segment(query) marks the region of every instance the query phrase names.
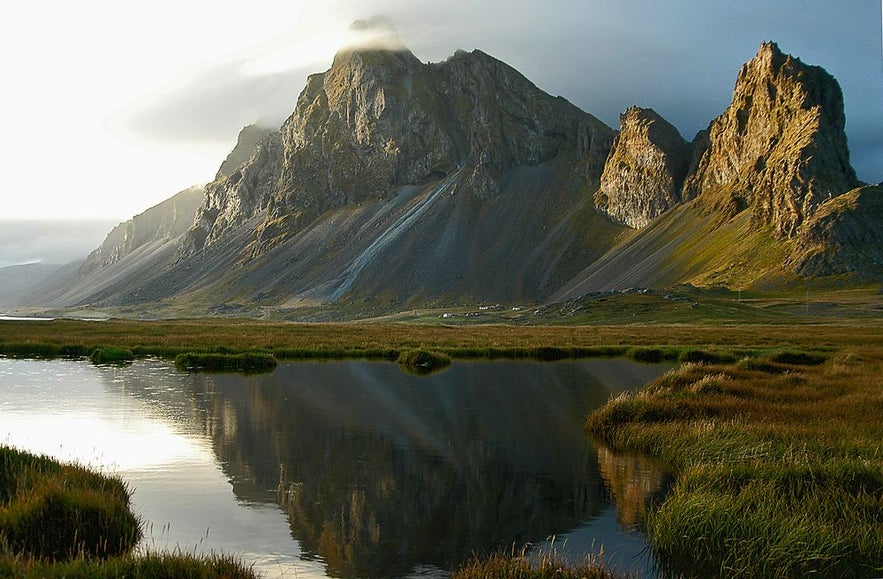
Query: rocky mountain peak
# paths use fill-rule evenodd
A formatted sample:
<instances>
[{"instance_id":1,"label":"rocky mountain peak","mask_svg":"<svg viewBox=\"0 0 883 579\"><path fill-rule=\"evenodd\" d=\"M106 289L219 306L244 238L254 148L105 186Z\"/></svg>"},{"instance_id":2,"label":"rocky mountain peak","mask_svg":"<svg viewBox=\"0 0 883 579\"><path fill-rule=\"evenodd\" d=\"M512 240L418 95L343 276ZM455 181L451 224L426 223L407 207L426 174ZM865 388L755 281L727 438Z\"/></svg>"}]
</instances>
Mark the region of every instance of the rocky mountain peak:
<instances>
[{"instance_id":1,"label":"rocky mountain peak","mask_svg":"<svg viewBox=\"0 0 883 579\"><path fill-rule=\"evenodd\" d=\"M310 77L294 111L282 128L284 159L279 187L270 206L269 228L262 229L263 239L305 224L327 210L369 200L389 199L403 186L422 186L459 172L453 188L486 199L499 194L502 174L516 166L540 164L565 151L589 159L582 165L589 179L597 180L614 133L601 122L562 99L550 97L509 66L481 52L459 52L442 63L424 64L405 48L361 48L341 50L329 71Z\"/></svg>"},{"instance_id":2,"label":"rocky mountain peak","mask_svg":"<svg viewBox=\"0 0 883 579\"><path fill-rule=\"evenodd\" d=\"M796 58L781 52L774 42L763 43L756 56L742 67L735 86L732 102L726 111L711 123L707 137L708 146L684 187L684 197L689 198L701 195L706 205L721 211L726 218L749 208L757 225L770 225L779 237L793 237L801 225L825 200L848 191L858 184L854 171L849 163L842 92L836 80L821 67L806 65Z\"/></svg>"},{"instance_id":3,"label":"rocky mountain peak","mask_svg":"<svg viewBox=\"0 0 883 579\"><path fill-rule=\"evenodd\" d=\"M230 176L244 163L249 160L259 142L269 134L275 131L273 128L260 126L256 124L250 124L241 129L238 135L236 144L233 149L227 156L220 166L215 178L217 180Z\"/></svg>"},{"instance_id":4,"label":"rocky mountain peak","mask_svg":"<svg viewBox=\"0 0 883 579\"><path fill-rule=\"evenodd\" d=\"M594 198L596 208L615 221L634 228L641 228L680 201L680 190L687 172L691 155L690 145L681 136L677 129L651 109L632 107L623 112L620 118L621 127L605 164L599 189Z\"/></svg>"}]
</instances>

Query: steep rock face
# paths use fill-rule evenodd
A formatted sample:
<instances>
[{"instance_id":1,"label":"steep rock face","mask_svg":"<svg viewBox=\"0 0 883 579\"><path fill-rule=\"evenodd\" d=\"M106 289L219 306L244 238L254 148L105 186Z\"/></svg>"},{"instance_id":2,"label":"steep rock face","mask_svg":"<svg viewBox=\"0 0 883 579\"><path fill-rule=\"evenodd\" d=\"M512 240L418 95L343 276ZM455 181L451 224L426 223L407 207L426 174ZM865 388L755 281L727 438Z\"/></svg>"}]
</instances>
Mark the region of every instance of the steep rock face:
<instances>
[{"instance_id":1,"label":"steep rock face","mask_svg":"<svg viewBox=\"0 0 883 579\"><path fill-rule=\"evenodd\" d=\"M631 107L620 116L621 128L605 164L599 191L595 195L595 207L615 221L633 228L642 228L681 200L680 191L690 162L691 148L675 128L651 109Z\"/></svg>"},{"instance_id":2,"label":"steep rock face","mask_svg":"<svg viewBox=\"0 0 883 579\"><path fill-rule=\"evenodd\" d=\"M712 122L708 131L708 145L695 170L688 178L684 190L684 198L702 197L704 203L730 217L745 209L750 209L756 223L772 226L778 237L793 237L802 223L826 200L852 189L859 183L850 164L846 139L842 92L836 80L821 67L806 65L796 58L782 53L775 43L763 43L756 57L742 67L737 80L732 102L725 113Z\"/></svg>"},{"instance_id":3,"label":"steep rock face","mask_svg":"<svg viewBox=\"0 0 883 579\"><path fill-rule=\"evenodd\" d=\"M785 265L802 277L812 277L848 274L858 280L882 281L883 275L883 186L877 185L858 188L823 204L805 224L798 235L796 246Z\"/></svg>"},{"instance_id":4,"label":"steep rock face","mask_svg":"<svg viewBox=\"0 0 883 579\"><path fill-rule=\"evenodd\" d=\"M220 176L223 170L219 171L219 177L205 187L205 193L202 205L198 209L193 226L188 233L187 241L182 248L184 255L198 250L222 236L231 228L255 216L266 209L273 191L278 183L282 167L283 151L280 132L275 131L265 133L252 149L247 160L226 176Z\"/></svg>"},{"instance_id":5,"label":"steep rock face","mask_svg":"<svg viewBox=\"0 0 883 579\"><path fill-rule=\"evenodd\" d=\"M268 135L276 131L276 129L268 127L264 127L254 124L242 128L237 138L237 142L233 149L221 164L215 178L216 180L228 177L234 173L237 169L251 158L257 145Z\"/></svg>"},{"instance_id":6,"label":"steep rock face","mask_svg":"<svg viewBox=\"0 0 883 579\"><path fill-rule=\"evenodd\" d=\"M80 275L83 276L116 263L143 246L154 241L175 239L185 234L193 223L195 215L202 202L204 190L202 186L194 186L180 192L169 199L114 227L99 247L90 253L80 269Z\"/></svg>"},{"instance_id":7,"label":"steep rock face","mask_svg":"<svg viewBox=\"0 0 883 579\"><path fill-rule=\"evenodd\" d=\"M573 171L586 181L597 183L614 134L609 127L560 98L550 97L509 66L481 52L459 52L443 63L423 64L407 50L343 50L327 72L310 76L293 113L281 128L281 149L272 149L282 157L276 168L263 165L265 178L250 188L252 200L246 204L239 184L225 184L221 179L207 187L206 207L200 213L200 228L194 238L196 248L220 238L228 224L265 207L268 213L259 228L256 254L278 245L330 209L394 197L402 187L432 184L457 174L449 189L488 200L499 194L508 171L518 166L536 166L561 155L575 162Z\"/></svg>"}]
</instances>

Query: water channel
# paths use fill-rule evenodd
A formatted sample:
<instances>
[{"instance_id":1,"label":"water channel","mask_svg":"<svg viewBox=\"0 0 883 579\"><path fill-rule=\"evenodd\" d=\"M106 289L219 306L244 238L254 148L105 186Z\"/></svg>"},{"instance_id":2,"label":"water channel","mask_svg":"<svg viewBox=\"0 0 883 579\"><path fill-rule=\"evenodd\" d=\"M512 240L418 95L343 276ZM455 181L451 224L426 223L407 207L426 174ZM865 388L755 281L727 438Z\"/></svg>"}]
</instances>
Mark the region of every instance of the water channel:
<instances>
[{"instance_id":1,"label":"water channel","mask_svg":"<svg viewBox=\"0 0 883 579\"><path fill-rule=\"evenodd\" d=\"M665 477L645 461L595 448L581 430L584 417L618 391L639 387L668 368L616 359L557 362L457 362L445 371L427 376L408 375L391 363L357 361L284 363L269 375L185 374L164 360L140 360L126 367L94 366L85 361L0 359L0 443L84 464L121 477L133 488L133 507L146 524L142 549L235 554L266 577L445 577L473 554L532 545L533 551L553 549L575 559L603 548L605 561L620 569L647 576L653 565L638 527L644 503L665 486Z\"/></svg>"}]
</instances>

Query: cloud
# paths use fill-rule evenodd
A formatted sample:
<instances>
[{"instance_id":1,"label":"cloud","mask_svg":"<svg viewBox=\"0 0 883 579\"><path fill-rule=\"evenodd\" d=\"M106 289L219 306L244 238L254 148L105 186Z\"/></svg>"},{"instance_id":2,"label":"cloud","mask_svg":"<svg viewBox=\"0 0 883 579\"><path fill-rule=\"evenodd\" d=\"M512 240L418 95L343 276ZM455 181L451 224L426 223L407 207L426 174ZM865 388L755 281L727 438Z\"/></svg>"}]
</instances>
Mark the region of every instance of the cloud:
<instances>
[{"instance_id":1,"label":"cloud","mask_svg":"<svg viewBox=\"0 0 883 579\"><path fill-rule=\"evenodd\" d=\"M243 125L253 122L279 123L291 113L308 74L326 70L338 48L359 44L406 45L422 60L441 61L459 49L479 48L517 68L544 91L562 96L616 129L620 112L634 104L653 108L674 124L689 140L727 107L740 65L752 57L762 41L771 40L808 63L824 65L839 80L844 91L849 121L848 132L861 178L883 180L883 161L874 161L869 154L883 145L879 118L883 92L878 25L879 9L870 5L843 10L838 4L820 0L790 0L778 3L756 0L733 3L681 0L662 3L632 0L611 3L598 0L512 0L508 2L452 0L446 3L397 0L363 2L340 0L316 9L286 32L222 61L200 67L112 120L118 130L168 143L229 142Z\"/></svg>"},{"instance_id":2,"label":"cloud","mask_svg":"<svg viewBox=\"0 0 883 579\"><path fill-rule=\"evenodd\" d=\"M0 222L0 267L30 263L65 264L84 258L103 241L108 232L116 223L109 220L77 221L67 221L5 220Z\"/></svg>"}]
</instances>

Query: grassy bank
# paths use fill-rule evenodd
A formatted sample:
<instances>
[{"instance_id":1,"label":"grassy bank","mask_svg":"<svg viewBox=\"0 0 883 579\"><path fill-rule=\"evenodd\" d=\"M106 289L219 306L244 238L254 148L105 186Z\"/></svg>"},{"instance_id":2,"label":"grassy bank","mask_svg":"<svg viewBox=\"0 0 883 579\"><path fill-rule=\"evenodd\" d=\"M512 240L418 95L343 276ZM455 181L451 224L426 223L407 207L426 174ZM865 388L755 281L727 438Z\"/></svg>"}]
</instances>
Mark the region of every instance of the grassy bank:
<instances>
[{"instance_id":1,"label":"grassy bank","mask_svg":"<svg viewBox=\"0 0 883 579\"><path fill-rule=\"evenodd\" d=\"M676 472L676 484L661 505L647 513L647 528L656 558L671 572L688 576L880 576L883 571L883 350L880 339L863 335L861 344L838 348L829 338L827 353L786 350L736 362L688 363L666 374L637 394L622 394L588 417L587 430L615 450L642 453L661 460Z\"/></svg>"},{"instance_id":2,"label":"grassy bank","mask_svg":"<svg viewBox=\"0 0 883 579\"><path fill-rule=\"evenodd\" d=\"M46 457L40 457L0 445L0 577L206 577L254 577L252 572L233 560L216 558L196 558L184 555L150 555L134 557L130 553L142 536L141 523L131 511L129 490L119 478L104 476L75 465L66 465Z\"/></svg>"},{"instance_id":3,"label":"grassy bank","mask_svg":"<svg viewBox=\"0 0 883 579\"><path fill-rule=\"evenodd\" d=\"M460 326L364 323L326 324L278 323L238 320L215 320L147 321L111 320L100 322L56 320L49 322L0 321L0 355L37 357L88 356L96 350L112 347L131 351L135 357L156 356L172 358L185 353L210 353L233 354L263 352L281 360L327 358L360 358L394 360L405 350L426 349L445 354L455 359L526 358L544 360L585 357L629 355L637 359L663 358L676 359L686 349L741 355L762 353L778 348L833 350L883 341L883 326L869 325L857 331L855 325L748 325L726 326L664 325L642 326L516 326L496 325Z\"/></svg>"}]
</instances>

